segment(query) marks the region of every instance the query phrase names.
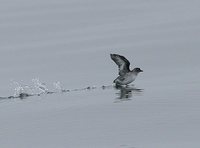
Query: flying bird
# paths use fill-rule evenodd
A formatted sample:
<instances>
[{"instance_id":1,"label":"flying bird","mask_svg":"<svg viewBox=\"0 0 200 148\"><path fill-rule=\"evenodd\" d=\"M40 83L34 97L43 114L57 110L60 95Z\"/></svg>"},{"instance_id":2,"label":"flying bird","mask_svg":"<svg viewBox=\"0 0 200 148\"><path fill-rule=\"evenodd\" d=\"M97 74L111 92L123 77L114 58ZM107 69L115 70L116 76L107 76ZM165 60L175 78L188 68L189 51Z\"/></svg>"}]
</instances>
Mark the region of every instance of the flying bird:
<instances>
[{"instance_id":1,"label":"flying bird","mask_svg":"<svg viewBox=\"0 0 200 148\"><path fill-rule=\"evenodd\" d=\"M119 76L112 82L115 83L117 85L127 85L134 81L139 73L144 71L139 68L135 68L132 70L130 70L130 62L123 56L116 54L110 54L112 60L118 65L119 71Z\"/></svg>"}]
</instances>

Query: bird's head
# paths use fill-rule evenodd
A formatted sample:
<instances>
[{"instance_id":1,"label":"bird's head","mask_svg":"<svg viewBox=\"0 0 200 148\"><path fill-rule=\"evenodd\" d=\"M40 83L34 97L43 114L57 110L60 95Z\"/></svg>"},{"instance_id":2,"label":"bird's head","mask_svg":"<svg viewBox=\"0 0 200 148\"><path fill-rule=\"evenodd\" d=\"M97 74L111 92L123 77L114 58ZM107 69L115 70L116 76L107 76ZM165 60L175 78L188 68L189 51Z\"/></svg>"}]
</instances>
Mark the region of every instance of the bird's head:
<instances>
[{"instance_id":1,"label":"bird's head","mask_svg":"<svg viewBox=\"0 0 200 148\"><path fill-rule=\"evenodd\" d=\"M144 71L139 68L135 68L131 71L137 73L138 74L139 73Z\"/></svg>"}]
</instances>

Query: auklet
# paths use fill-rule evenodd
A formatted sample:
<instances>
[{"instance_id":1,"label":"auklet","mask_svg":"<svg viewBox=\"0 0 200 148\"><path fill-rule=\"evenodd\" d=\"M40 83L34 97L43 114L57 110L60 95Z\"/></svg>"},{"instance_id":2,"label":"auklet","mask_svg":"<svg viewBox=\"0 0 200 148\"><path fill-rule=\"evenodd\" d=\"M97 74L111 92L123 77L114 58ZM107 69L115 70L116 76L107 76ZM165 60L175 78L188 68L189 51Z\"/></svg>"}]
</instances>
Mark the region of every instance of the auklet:
<instances>
[{"instance_id":1,"label":"auklet","mask_svg":"<svg viewBox=\"0 0 200 148\"><path fill-rule=\"evenodd\" d=\"M118 65L119 71L119 76L112 82L115 83L117 85L127 85L134 81L136 78L138 74L139 73L144 71L139 68L135 68L132 70L130 70L130 62L123 56L116 54L110 54L112 60Z\"/></svg>"}]
</instances>

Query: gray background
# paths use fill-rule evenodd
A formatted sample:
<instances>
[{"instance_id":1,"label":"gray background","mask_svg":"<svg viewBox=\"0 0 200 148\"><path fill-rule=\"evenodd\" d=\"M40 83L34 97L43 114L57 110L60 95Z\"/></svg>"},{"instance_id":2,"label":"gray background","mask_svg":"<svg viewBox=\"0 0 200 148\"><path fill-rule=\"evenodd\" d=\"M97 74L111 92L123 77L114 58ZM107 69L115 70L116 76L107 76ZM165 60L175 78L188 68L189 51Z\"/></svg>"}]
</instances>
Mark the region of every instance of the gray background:
<instances>
[{"instance_id":1,"label":"gray background","mask_svg":"<svg viewBox=\"0 0 200 148\"><path fill-rule=\"evenodd\" d=\"M65 89L83 88L89 86L97 86L97 89L89 91L81 91L48 95L43 95L39 97L30 97L24 100L16 99L9 100L5 99L0 102L0 144L2 148L18 147L23 148L45 148L87 147L112 148L122 147L149 148L175 148L179 147L186 148L198 148L200 144L199 140L200 134L200 102L199 98L200 92L200 70L199 66L200 28L200 2L196 0L171 0L165 1L155 0L56 0L0 0L0 60L1 74L0 97L13 95L21 87L33 85L32 79L37 78L44 83L48 90L55 90L54 83L59 81ZM134 83L137 88L145 89L141 94L133 93L130 101L117 100L119 90L112 89L100 90L101 85L111 85L113 80L117 77L117 67L109 57L110 52L124 55L130 60L132 68L136 66L144 70Z\"/></svg>"}]
</instances>

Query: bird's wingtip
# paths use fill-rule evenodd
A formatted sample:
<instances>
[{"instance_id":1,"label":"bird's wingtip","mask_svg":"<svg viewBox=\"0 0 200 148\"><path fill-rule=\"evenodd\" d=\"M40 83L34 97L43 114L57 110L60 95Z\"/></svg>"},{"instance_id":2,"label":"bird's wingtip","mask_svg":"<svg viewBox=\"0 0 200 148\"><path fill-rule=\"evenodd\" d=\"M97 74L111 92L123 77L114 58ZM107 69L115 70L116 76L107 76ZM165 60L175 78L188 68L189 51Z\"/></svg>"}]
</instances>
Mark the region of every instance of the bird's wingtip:
<instances>
[{"instance_id":1,"label":"bird's wingtip","mask_svg":"<svg viewBox=\"0 0 200 148\"><path fill-rule=\"evenodd\" d=\"M118 54L115 54L111 53L110 56L113 57L118 56Z\"/></svg>"},{"instance_id":2,"label":"bird's wingtip","mask_svg":"<svg viewBox=\"0 0 200 148\"><path fill-rule=\"evenodd\" d=\"M111 58L115 55L111 53L110 56Z\"/></svg>"}]
</instances>

